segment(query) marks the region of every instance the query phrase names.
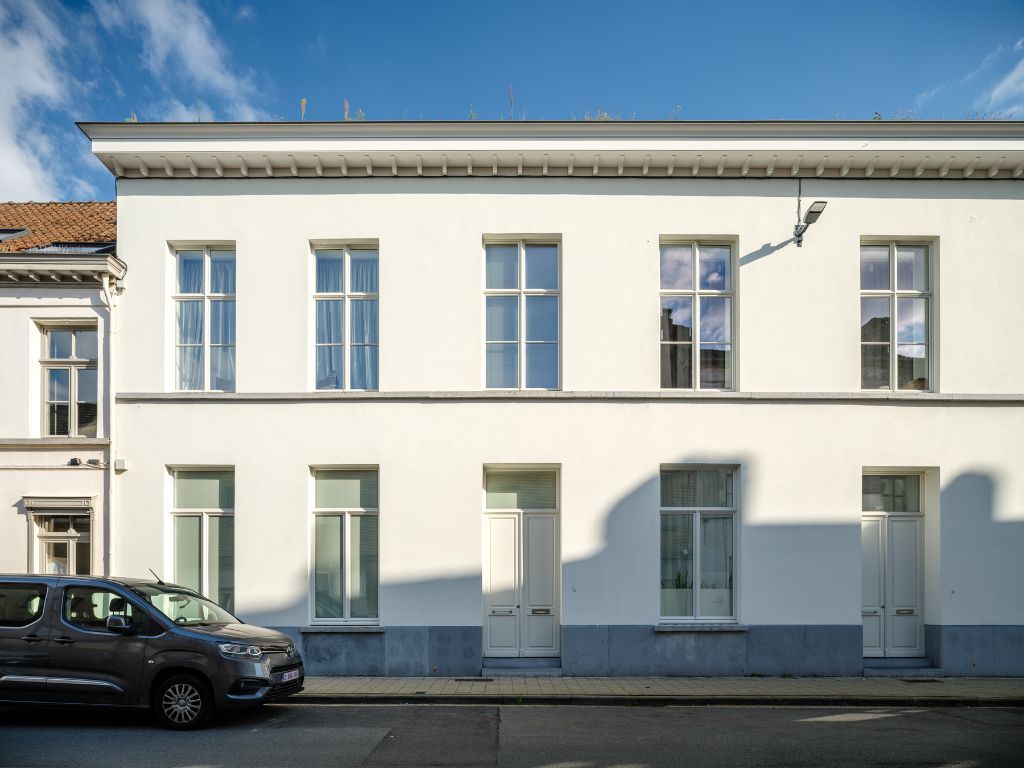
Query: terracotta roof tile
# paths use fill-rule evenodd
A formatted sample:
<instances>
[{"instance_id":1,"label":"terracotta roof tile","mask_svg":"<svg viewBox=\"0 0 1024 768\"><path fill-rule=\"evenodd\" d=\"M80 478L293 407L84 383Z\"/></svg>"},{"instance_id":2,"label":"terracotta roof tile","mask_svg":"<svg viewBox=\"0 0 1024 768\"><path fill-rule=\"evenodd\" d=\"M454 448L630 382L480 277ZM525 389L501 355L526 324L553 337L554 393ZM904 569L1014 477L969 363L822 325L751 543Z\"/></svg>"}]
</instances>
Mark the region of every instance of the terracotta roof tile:
<instances>
[{"instance_id":1,"label":"terracotta roof tile","mask_svg":"<svg viewBox=\"0 0 1024 768\"><path fill-rule=\"evenodd\" d=\"M0 229L29 228L31 233L0 242L0 252L15 252L45 246L55 242L110 242L116 240L116 201L103 202L58 202L0 203Z\"/></svg>"}]
</instances>

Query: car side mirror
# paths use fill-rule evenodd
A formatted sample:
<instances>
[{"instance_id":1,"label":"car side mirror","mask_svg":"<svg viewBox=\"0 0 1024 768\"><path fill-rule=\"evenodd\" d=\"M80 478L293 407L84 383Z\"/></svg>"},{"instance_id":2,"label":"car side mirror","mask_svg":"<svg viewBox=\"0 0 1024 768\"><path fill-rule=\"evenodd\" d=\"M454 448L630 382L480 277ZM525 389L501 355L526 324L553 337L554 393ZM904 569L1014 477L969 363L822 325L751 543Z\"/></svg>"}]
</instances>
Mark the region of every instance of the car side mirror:
<instances>
[{"instance_id":1,"label":"car side mirror","mask_svg":"<svg viewBox=\"0 0 1024 768\"><path fill-rule=\"evenodd\" d=\"M134 634L136 630L131 620L124 616L120 615L109 615L106 621L106 629L110 632L121 635L129 635Z\"/></svg>"}]
</instances>

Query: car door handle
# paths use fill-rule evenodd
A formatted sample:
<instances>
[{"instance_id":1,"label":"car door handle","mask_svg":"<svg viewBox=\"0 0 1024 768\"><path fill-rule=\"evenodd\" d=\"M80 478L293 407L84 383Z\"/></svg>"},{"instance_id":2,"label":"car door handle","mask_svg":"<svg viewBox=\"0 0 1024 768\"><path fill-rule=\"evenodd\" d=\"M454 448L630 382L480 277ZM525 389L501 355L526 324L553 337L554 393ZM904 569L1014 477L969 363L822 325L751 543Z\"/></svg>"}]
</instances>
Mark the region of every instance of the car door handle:
<instances>
[{"instance_id":1,"label":"car door handle","mask_svg":"<svg viewBox=\"0 0 1024 768\"><path fill-rule=\"evenodd\" d=\"M47 638L35 635L27 635L21 637L22 640L29 643L34 643L43 641Z\"/></svg>"},{"instance_id":2,"label":"car door handle","mask_svg":"<svg viewBox=\"0 0 1024 768\"><path fill-rule=\"evenodd\" d=\"M67 636L63 636L55 639L56 643L64 645L71 644L75 642L75 640Z\"/></svg>"}]
</instances>

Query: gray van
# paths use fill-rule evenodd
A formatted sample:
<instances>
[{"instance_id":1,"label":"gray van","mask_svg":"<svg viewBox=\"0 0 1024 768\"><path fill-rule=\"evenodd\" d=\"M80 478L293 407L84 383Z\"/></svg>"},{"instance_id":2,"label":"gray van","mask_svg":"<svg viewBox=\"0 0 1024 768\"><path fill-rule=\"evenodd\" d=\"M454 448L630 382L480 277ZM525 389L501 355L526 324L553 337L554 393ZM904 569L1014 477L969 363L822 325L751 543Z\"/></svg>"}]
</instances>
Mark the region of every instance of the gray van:
<instances>
[{"instance_id":1,"label":"gray van","mask_svg":"<svg viewBox=\"0 0 1024 768\"><path fill-rule=\"evenodd\" d=\"M31 575L0 575L0 703L82 704L150 707L161 724L173 729L191 729L206 726L216 709L255 705L285 697L303 689L304 665L290 638L281 633L243 623L215 603L189 589L155 580Z\"/></svg>"}]
</instances>

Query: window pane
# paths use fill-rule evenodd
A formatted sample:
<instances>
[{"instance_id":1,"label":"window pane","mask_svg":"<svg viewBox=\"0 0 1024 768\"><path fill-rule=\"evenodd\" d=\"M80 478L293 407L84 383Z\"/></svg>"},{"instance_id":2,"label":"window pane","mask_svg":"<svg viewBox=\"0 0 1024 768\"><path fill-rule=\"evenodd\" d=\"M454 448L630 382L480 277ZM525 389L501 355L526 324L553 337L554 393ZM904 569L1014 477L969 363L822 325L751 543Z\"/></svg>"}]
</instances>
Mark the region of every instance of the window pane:
<instances>
[{"instance_id":1,"label":"window pane","mask_svg":"<svg viewBox=\"0 0 1024 768\"><path fill-rule=\"evenodd\" d=\"M48 434L56 436L66 436L70 434L69 430L70 418L70 406L67 404L50 404L48 408L47 418L48 422Z\"/></svg>"},{"instance_id":2,"label":"window pane","mask_svg":"<svg viewBox=\"0 0 1024 768\"><path fill-rule=\"evenodd\" d=\"M236 348L232 346L211 347L211 368L210 372L211 380L210 388L214 390L230 392L235 390L236 382Z\"/></svg>"},{"instance_id":3,"label":"window pane","mask_svg":"<svg viewBox=\"0 0 1024 768\"><path fill-rule=\"evenodd\" d=\"M692 388L692 344L661 344L661 388Z\"/></svg>"},{"instance_id":4,"label":"window pane","mask_svg":"<svg viewBox=\"0 0 1024 768\"><path fill-rule=\"evenodd\" d=\"M230 470L180 470L175 473L175 507L179 509L232 509L234 505L234 472Z\"/></svg>"},{"instance_id":5,"label":"window pane","mask_svg":"<svg viewBox=\"0 0 1024 768\"><path fill-rule=\"evenodd\" d=\"M554 245L525 245L526 271L526 289L558 289L559 285L558 276L558 247Z\"/></svg>"},{"instance_id":6,"label":"window pane","mask_svg":"<svg viewBox=\"0 0 1024 768\"><path fill-rule=\"evenodd\" d=\"M343 365L342 360L343 350L342 346L316 346L316 389L341 389L343 385Z\"/></svg>"},{"instance_id":7,"label":"window pane","mask_svg":"<svg viewBox=\"0 0 1024 768\"><path fill-rule=\"evenodd\" d=\"M234 516L209 516L208 521L208 539L207 554L210 572L208 597L231 613L234 609Z\"/></svg>"},{"instance_id":8,"label":"window pane","mask_svg":"<svg viewBox=\"0 0 1024 768\"><path fill-rule=\"evenodd\" d=\"M177 386L178 390L199 390L203 388L204 367L203 349L200 345L189 347L178 347L177 352L177 367L178 371Z\"/></svg>"},{"instance_id":9,"label":"window pane","mask_svg":"<svg viewBox=\"0 0 1024 768\"><path fill-rule=\"evenodd\" d=\"M907 512L920 512L920 475L865 475L862 479L862 511Z\"/></svg>"},{"instance_id":10,"label":"window pane","mask_svg":"<svg viewBox=\"0 0 1024 768\"><path fill-rule=\"evenodd\" d=\"M210 302L211 314L211 331L210 340L211 344L234 344L236 331L235 318L235 300L218 300Z\"/></svg>"},{"instance_id":11,"label":"window pane","mask_svg":"<svg viewBox=\"0 0 1024 768\"><path fill-rule=\"evenodd\" d=\"M343 339L343 321L344 313L343 300L316 300L316 343L341 343Z\"/></svg>"},{"instance_id":12,"label":"window pane","mask_svg":"<svg viewBox=\"0 0 1024 768\"><path fill-rule=\"evenodd\" d=\"M344 593L343 572L343 516L319 515L315 517L314 592L314 616L319 619L332 618L343 618L343 597Z\"/></svg>"},{"instance_id":13,"label":"window pane","mask_svg":"<svg viewBox=\"0 0 1024 768\"><path fill-rule=\"evenodd\" d=\"M526 296L526 341L558 341L559 305L559 296Z\"/></svg>"},{"instance_id":14,"label":"window pane","mask_svg":"<svg viewBox=\"0 0 1024 768\"><path fill-rule=\"evenodd\" d=\"M351 375L350 388L360 390L378 390L378 347L369 345L353 345L350 350L351 360Z\"/></svg>"},{"instance_id":15,"label":"window pane","mask_svg":"<svg viewBox=\"0 0 1024 768\"><path fill-rule=\"evenodd\" d=\"M235 294L235 265L235 252L219 251L211 253L211 293L218 294Z\"/></svg>"},{"instance_id":16,"label":"window pane","mask_svg":"<svg viewBox=\"0 0 1024 768\"><path fill-rule=\"evenodd\" d=\"M558 387L558 344L548 343L528 343L526 347L526 388L537 388L554 389Z\"/></svg>"},{"instance_id":17,"label":"window pane","mask_svg":"<svg viewBox=\"0 0 1024 768\"><path fill-rule=\"evenodd\" d=\"M47 574L62 575L67 575L70 573L69 568L69 543L66 541L44 542L43 567L43 572Z\"/></svg>"},{"instance_id":18,"label":"window pane","mask_svg":"<svg viewBox=\"0 0 1024 768\"><path fill-rule=\"evenodd\" d=\"M195 300L177 301L177 343L182 344L202 344L204 339L203 323L204 319L203 302Z\"/></svg>"},{"instance_id":19,"label":"window pane","mask_svg":"<svg viewBox=\"0 0 1024 768\"><path fill-rule=\"evenodd\" d=\"M93 369L80 369L77 373L77 433L84 437L95 437L97 433L97 372Z\"/></svg>"},{"instance_id":20,"label":"window pane","mask_svg":"<svg viewBox=\"0 0 1024 768\"><path fill-rule=\"evenodd\" d=\"M175 526L175 565L174 582L180 585L201 592L201 518L197 516L176 516L174 520Z\"/></svg>"},{"instance_id":21,"label":"window pane","mask_svg":"<svg viewBox=\"0 0 1024 768\"><path fill-rule=\"evenodd\" d=\"M518 345L513 343L487 343L486 348L486 387L491 388L518 388Z\"/></svg>"},{"instance_id":22,"label":"window pane","mask_svg":"<svg viewBox=\"0 0 1024 768\"><path fill-rule=\"evenodd\" d=\"M204 293L203 264L203 251L182 251L177 253L178 271L178 293L183 294L200 294Z\"/></svg>"},{"instance_id":23,"label":"window pane","mask_svg":"<svg viewBox=\"0 0 1024 768\"><path fill-rule=\"evenodd\" d=\"M378 289L378 251L356 250L350 252L351 292L376 293Z\"/></svg>"},{"instance_id":24,"label":"window pane","mask_svg":"<svg viewBox=\"0 0 1024 768\"><path fill-rule=\"evenodd\" d=\"M488 472L485 477L486 509L557 509L556 490L556 472L548 470L523 470L525 471Z\"/></svg>"},{"instance_id":25,"label":"window pane","mask_svg":"<svg viewBox=\"0 0 1024 768\"><path fill-rule=\"evenodd\" d=\"M897 246L896 250L897 260L897 288L901 290L928 291L927 261L928 248L923 246Z\"/></svg>"},{"instance_id":26,"label":"window pane","mask_svg":"<svg viewBox=\"0 0 1024 768\"><path fill-rule=\"evenodd\" d=\"M660 572L660 611L662 616L673 617L693 617L693 519L691 514L662 514L661 519L660 544L661 557Z\"/></svg>"},{"instance_id":27,"label":"window pane","mask_svg":"<svg viewBox=\"0 0 1024 768\"><path fill-rule=\"evenodd\" d=\"M890 344L873 345L862 345L861 384L861 389L888 389L890 385L889 355Z\"/></svg>"},{"instance_id":28,"label":"window pane","mask_svg":"<svg viewBox=\"0 0 1024 768\"><path fill-rule=\"evenodd\" d=\"M861 299L861 341L870 342L890 342L890 321L891 305L889 297L866 297Z\"/></svg>"},{"instance_id":29,"label":"window pane","mask_svg":"<svg viewBox=\"0 0 1024 768\"><path fill-rule=\"evenodd\" d=\"M670 341L688 342L692 340L692 297L662 297L661 302L661 341Z\"/></svg>"},{"instance_id":30,"label":"window pane","mask_svg":"<svg viewBox=\"0 0 1024 768\"><path fill-rule=\"evenodd\" d=\"M888 290L890 286L890 259L888 246L862 246L860 252L860 262L861 290Z\"/></svg>"},{"instance_id":31,"label":"window pane","mask_svg":"<svg viewBox=\"0 0 1024 768\"><path fill-rule=\"evenodd\" d=\"M732 388L731 363L732 354L730 345L718 344L701 344L700 349L700 387L712 389L728 389Z\"/></svg>"},{"instance_id":32,"label":"window pane","mask_svg":"<svg viewBox=\"0 0 1024 768\"><path fill-rule=\"evenodd\" d=\"M700 299L700 340L706 342L727 343L731 342L731 298L713 298L705 297Z\"/></svg>"},{"instance_id":33,"label":"window pane","mask_svg":"<svg viewBox=\"0 0 1024 768\"><path fill-rule=\"evenodd\" d=\"M701 470L662 470L661 475L661 507L720 507L729 508L733 506L733 470L703 469Z\"/></svg>"},{"instance_id":34,"label":"window pane","mask_svg":"<svg viewBox=\"0 0 1024 768\"><path fill-rule=\"evenodd\" d=\"M97 433L97 407L96 403L78 403L77 412L77 434L82 437L96 437Z\"/></svg>"},{"instance_id":35,"label":"window pane","mask_svg":"<svg viewBox=\"0 0 1024 768\"><path fill-rule=\"evenodd\" d=\"M48 357L51 359L67 359L71 357L72 347L72 332L68 331L50 331L47 333L48 339Z\"/></svg>"},{"instance_id":36,"label":"window pane","mask_svg":"<svg viewBox=\"0 0 1024 768\"><path fill-rule=\"evenodd\" d=\"M330 509L334 508L351 509L364 508L373 509L378 507L378 474L376 470L315 470L315 503L317 508Z\"/></svg>"},{"instance_id":37,"label":"window pane","mask_svg":"<svg viewBox=\"0 0 1024 768\"><path fill-rule=\"evenodd\" d=\"M378 532L378 518L374 515L351 515L350 520L350 618L378 618L378 583L379 575Z\"/></svg>"},{"instance_id":38,"label":"window pane","mask_svg":"<svg viewBox=\"0 0 1024 768\"><path fill-rule=\"evenodd\" d=\"M93 330L80 330L74 332L75 342L75 355L77 359L94 360L98 359L97 331Z\"/></svg>"},{"instance_id":39,"label":"window pane","mask_svg":"<svg viewBox=\"0 0 1024 768\"><path fill-rule=\"evenodd\" d=\"M65 368L60 369L50 369L47 371L48 375L48 400L58 402L68 402L70 397L69 392L70 370Z\"/></svg>"},{"instance_id":40,"label":"window pane","mask_svg":"<svg viewBox=\"0 0 1024 768\"><path fill-rule=\"evenodd\" d=\"M485 288L490 289L511 289L518 288L518 244L503 244L501 245L486 245L485 250Z\"/></svg>"},{"instance_id":41,"label":"window pane","mask_svg":"<svg viewBox=\"0 0 1024 768\"><path fill-rule=\"evenodd\" d=\"M899 344L897 348L897 388L908 390L927 390L929 386L929 374L928 367L927 346L923 344Z\"/></svg>"},{"instance_id":42,"label":"window pane","mask_svg":"<svg viewBox=\"0 0 1024 768\"><path fill-rule=\"evenodd\" d=\"M89 541L79 540L75 542L75 567L76 575L89 575L91 572L91 547Z\"/></svg>"},{"instance_id":43,"label":"window pane","mask_svg":"<svg viewBox=\"0 0 1024 768\"><path fill-rule=\"evenodd\" d=\"M699 286L701 290L730 290L731 285L730 272L730 259L731 249L727 246L715 246L699 245L698 250L698 260L700 277Z\"/></svg>"},{"instance_id":44,"label":"window pane","mask_svg":"<svg viewBox=\"0 0 1024 768\"><path fill-rule=\"evenodd\" d=\"M0 589L0 627L17 627L26 626L41 617L45 602L46 586L31 584L5 584Z\"/></svg>"},{"instance_id":45,"label":"window pane","mask_svg":"<svg viewBox=\"0 0 1024 768\"><path fill-rule=\"evenodd\" d=\"M363 343L376 344L378 340L378 303L376 299L360 299L350 301L351 317L351 332L350 341L354 344Z\"/></svg>"},{"instance_id":46,"label":"window pane","mask_svg":"<svg viewBox=\"0 0 1024 768\"><path fill-rule=\"evenodd\" d=\"M518 296L488 296L485 302L486 326L486 341L518 341Z\"/></svg>"},{"instance_id":47,"label":"window pane","mask_svg":"<svg viewBox=\"0 0 1024 768\"><path fill-rule=\"evenodd\" d=\"M927 322L928 310L928 300L921 298L897 298L897 342L925 344L928 340Z\"/></svg>"},{"instance_id":48,"label":"window pane","mask_svg":"<svg viewBox=\"0 0 1024 768\"><path fill-rule=\"evenodd\" d=\"M705 617L730 617L733 613L732 588L733 568L733 523L732 516L702 515L700 520L701 544L700 616Z\"/></svg>"},{"instance_id":49,"label":"window pane","mask_svg":"<svg viewBox=\"0 0 1024 768\"><path fill-rule=\"evenodd\" d=\"M662 289L671 290L691 290L693 286L693 246L688 245L661 245L660 250L660 285Z\"/></svg>"},{"instance_id":50,"label":"window pane","mask_svg":"<svg viewBox=\"0 0 1024 768\"><path fill-rule=\"evenodd\" d=\"M343 289L343 251L316 251L316 293L340 293Z\"/></svg>"}]
</instances>

